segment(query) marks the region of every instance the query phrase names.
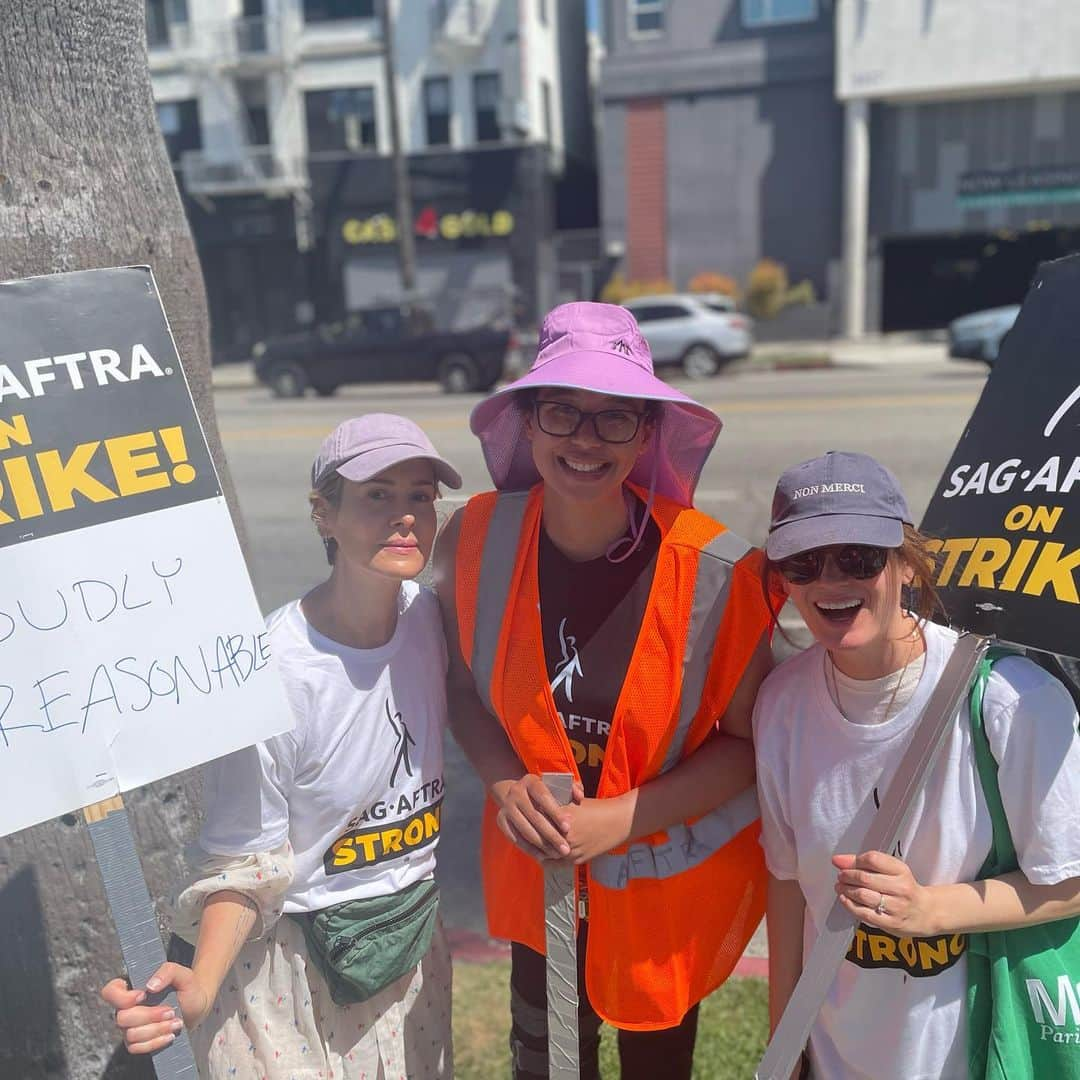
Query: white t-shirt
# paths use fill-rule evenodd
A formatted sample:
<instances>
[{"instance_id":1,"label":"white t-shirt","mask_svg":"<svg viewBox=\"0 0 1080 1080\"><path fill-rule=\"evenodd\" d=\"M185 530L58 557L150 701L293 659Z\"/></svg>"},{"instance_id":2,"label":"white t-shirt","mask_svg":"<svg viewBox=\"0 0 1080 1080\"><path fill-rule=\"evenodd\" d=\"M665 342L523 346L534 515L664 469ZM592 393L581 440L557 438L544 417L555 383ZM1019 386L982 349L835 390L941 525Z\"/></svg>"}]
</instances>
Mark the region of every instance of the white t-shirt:
<instances>
[{"instance_id":1,"label":"white t-shirt","mask_svg":"<svg viewBox=\"0 0 1080 1080\"><path fill-rule=\"evenodd\" d=\"M269 642L297 723L294 730L210 763L204 771L205 818L198 844L210 854L232 856L276 848L289 839L294 850L296 875L285 898L284 912L314 911L346 900L390 894L433 874L443 795L443 734L446 716L446 651L436 596L411 581L400 589L398 622L390 642L376 649L352 649L323 636L308 623L297 600L268 616Z\"/></svg>"},{"instance_id":2,"label":"white t-shirt","mask_svg":"<svg viewBox=\"0 0 1080 1080\"><path fill-rule=\"evenodd\" d=\"M927 701L956 642L956 633L930 623L925 629L927 648L922 679L906 705L881 724L852 724L841 715L830 696L825 679L826 652L818 644L782 664L765 680L755 704L754 723L763 844L769 869L776 878L798 880L807 903L804 927L804 956L809 952L835 899L832 854L862 852L862 840L909 739L911 728ZM862 925L812 1030L810 1048L815 1080L966 1080L966 940L962 934L933 939L896 938ZM1011 656L994 665L984 699L984 721L991 750L999 765L999 783L1021 869L1033 884L1051 884L1080 875L1080 753L1076 709L1063 686L1029 660ZM992 826L976 771L966 701L945 740L894 854L906 861L921 884L974 881L991 847Z\"/></svg>"}]
</instances>

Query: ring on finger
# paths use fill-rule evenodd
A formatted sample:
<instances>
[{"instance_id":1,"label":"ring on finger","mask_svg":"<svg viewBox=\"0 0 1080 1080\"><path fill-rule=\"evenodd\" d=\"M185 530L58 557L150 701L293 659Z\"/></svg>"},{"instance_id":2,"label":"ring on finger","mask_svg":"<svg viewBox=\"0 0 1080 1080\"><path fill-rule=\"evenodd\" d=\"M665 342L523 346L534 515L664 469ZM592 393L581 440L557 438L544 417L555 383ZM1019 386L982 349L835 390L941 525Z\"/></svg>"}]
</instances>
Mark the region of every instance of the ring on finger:
<instances>
[{"instance_id":1,"label":"ring on finger","mask_svg":"<svg viewBox=\"0 0 1080 1080\"><path fill-rule=\"evenodd\" d=\"M878 903L875 909L875 912L878 916L887 914L885 903L886 899L885 894L881 893Z\"/></svg>"}]
</instances>

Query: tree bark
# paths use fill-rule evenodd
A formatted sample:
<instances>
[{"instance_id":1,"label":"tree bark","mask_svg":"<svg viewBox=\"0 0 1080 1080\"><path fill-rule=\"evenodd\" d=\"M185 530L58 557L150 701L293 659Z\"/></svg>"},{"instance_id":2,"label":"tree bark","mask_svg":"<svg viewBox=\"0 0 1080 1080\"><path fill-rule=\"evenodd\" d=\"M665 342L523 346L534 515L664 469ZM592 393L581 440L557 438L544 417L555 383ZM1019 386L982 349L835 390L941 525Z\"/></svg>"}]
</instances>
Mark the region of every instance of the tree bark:
<instances>
[{"instance_id":1,"label":"tree bark","mask_svg":"<svg viewBox=\"0 0 1080 1080\"><path fill-rule=\"evenodd\" d=\"M188 380L236 524L241 523L221 447L212 402L207 308L201 271L156 119L146 54L143 0L0 0L0 280L115 265L148 264L153 268ZM88 835L80 819L72 816L0 839L0 1076L24 1080L151 1076L147 1063L114 1052L118 1043L109 1013L97 996L97 988L121 971L120 956ZM126 797L152 897L163 897L182 872L182 849L194 826L197 778L184 773Z\"/></svg>"}]
</instances>

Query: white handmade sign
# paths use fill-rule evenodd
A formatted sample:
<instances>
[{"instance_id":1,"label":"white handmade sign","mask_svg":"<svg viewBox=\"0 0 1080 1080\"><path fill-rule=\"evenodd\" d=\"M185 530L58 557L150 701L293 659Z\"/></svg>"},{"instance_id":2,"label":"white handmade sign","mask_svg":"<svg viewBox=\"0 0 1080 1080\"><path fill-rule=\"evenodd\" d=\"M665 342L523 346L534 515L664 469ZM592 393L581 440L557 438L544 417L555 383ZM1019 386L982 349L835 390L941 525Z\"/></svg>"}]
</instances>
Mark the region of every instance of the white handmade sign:
<instances>
[{"instance_id":1,"label":"white handmade sign","mask_svg":"<svg viewBox=\"0 0 1080 1080\"><path fill-rule=\"evenodd\" d=\"M272 666L261 615L149 268L133 267L50 276L0 285L0 837L278 734L292 726L291 713Z\"/></svg>"}]
</instances>

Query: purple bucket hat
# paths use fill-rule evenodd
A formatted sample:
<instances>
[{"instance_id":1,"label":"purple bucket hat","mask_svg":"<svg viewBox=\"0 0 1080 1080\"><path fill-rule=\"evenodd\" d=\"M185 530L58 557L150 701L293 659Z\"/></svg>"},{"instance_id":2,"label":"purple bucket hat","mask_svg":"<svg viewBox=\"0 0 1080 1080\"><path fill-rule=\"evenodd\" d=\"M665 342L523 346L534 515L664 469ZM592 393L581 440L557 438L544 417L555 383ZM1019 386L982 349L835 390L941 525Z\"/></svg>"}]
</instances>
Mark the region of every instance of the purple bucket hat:
<instances>
[{"instance_id":1,"label":"purple bucket hat","mask_svg":"<svg viewBox=\"0 0 1080 1080\"><path fill-rule=\"evenodd\" d=\"M312 487L317 488L333 471L351 481L362 482L403 461L421 458L433 462L437 479L451 489L459 489L462 483L459 473L438 453L428 437L413 421L399 415L383 413L370 413L341 422L324 440L312 466L311 477Z\"/></svg>"},{"instance_id":2,"label":"purple bucket hat","mask_svg":"<svg viewBox=\"0 0 1080 1080\"><path fill-rule=\"evenodd\" d=\"M723 424L713 412L655 377L650 350L631 313L625 308L605 303L577 302L557 306L543 319L536 358L528 373L478 404L471 413L470 429L479 437L490 476L498 490L526 490L540 481L525 432L525 416L514 396L517 391L552 387L569 388L656 402L661 408L656 432L628 478L646 489L655 474L654 491L689 507L701 471Z\"/></svg>"}]
</instances>

